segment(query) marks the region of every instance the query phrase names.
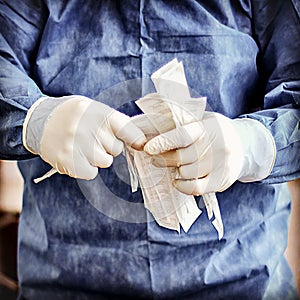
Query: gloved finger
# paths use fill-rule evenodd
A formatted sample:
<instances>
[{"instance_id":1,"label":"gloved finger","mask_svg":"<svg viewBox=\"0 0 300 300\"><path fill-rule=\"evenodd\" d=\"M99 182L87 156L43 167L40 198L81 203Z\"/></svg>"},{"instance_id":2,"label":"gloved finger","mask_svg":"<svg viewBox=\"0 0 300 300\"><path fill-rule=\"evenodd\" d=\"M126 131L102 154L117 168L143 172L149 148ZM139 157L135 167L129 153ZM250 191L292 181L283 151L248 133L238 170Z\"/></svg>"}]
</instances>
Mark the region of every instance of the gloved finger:
<instances>
[{"instance_id":1,"label":"gloved finger","mask_svg":"<svg viewBox=\"0 0 300 300\"><path fill-rule=\"evenodd\" d=\"M103 147L106 152L111 155L115 157L119 155L122 151L124 147L124 145L122 141L115 137L109 129L109 128L106 127L101 129L97 132L95 147Z\"/></svg>"},{"instance_id":2,"label":"gloved finger","mask_svg":"<svg viewBox=\"0 0 300 300\"><path fill-rule=\"evenodd\" d=\"M210 175L206 176L206 177L198 179L182 180L184 179L175 179L173 182L174 186L181 192L190 195L194 195L196 196L205 194L211 192L216 192L211 184L211 177Z\"/></svg>"},{"instance_id":3,"label":"gloved finger","mask_svg":"<svg viewBox=\"0 0 300 300\"><path fill-rule=\"evenodd\" d=\"M97 176L98 172L98 168L94 166L91 165L87 159L80 156L80 158L74 156L74 159L64 160L63 163L57 162L54 167L60 174L64 174L74 178L77 178L89 180L93 179Z\"/></svg>"},{"instance_id":4,"label":"gloved finger","mask_svg":"<svg viewBox=\"0 0 300 300\"><path fill-rule=\"evenodd\" d=\"M212 169L212 163L211 159L207 158L209 159L203 159L194 163L186 165L179 167L179 174L182 179L196 179L204 177L210 173L211 173Z\"/></svg>"},{"instance_id":5,"label":"gloved finger","mask_svg":"<svg viewBox=\"0 0 300 300\"><path fill-rule=\"evenodd\" d=\"M203 134L196 142L189 146L184 148L180 148L175 150L171 150L167 152L152 156L152 162L155 166L160 167L178 167L191 164L197 161L203 160L210 159L212 149L206 134Z\"/></svg>"},{"instance_id":6,"label":"gloved finger","mask_svg":"<svg viewBox=\"0 0 300 300\"><path fill-rule=\"evenodd\" d=\"M109 113L108 119L112 130L116 137L117 137L135 149L138 150L142 149L144 145L147 141L145 136L141 129L140 129L131 121L130 117L115 110L110 114Z\"/></svg>"},{"instance_id":7,"label":"gloved finger","mask_svg":"<svg viewBox=\"0 0 300 300\"><path fill-rule=\"evenodd\" d=\"M152 162L155 166L160 167L178 167L184 165L190 164L196 162L198 158L197 152L195 144L192 144L191 146L174 150L171 150L167 152L152 156Z\"/></svg>"},{"instance_id":8,"label":"gloved finger","mask_svg":"<svg viewBox=\"0 0 300 300\"><path fill-rule=\"evenodd\" d=\"M91 180L95 178L97 176L98 172L98 168L89 164L85 166L87 167L81 166L83 167L81 171L82 172L77 172L75 178L78 178L87 180Z\"/></svg>"},{"instance_id":9,"label":"gloved finger","mask_svg":"<svg viewBox=\"0 0 300 300\"><path fill-rule=\"evenodd\" d=\"M204 130L200 122L195 122L179 127L153 138L145 145L144 149L148 154L153 155L161 153L180 148L186 147L192 144L204 134Z\"/></svg>"},{"instance_id":10,"label":"gloved finger","mask_svg":"<svg viewBox=\"0 0 300 300\"><path fill-rule=\"evenodd\" d=\"M180 165L179 162L181 160L178 152L176 151L178 150L172 150L161 154L155 155L152 157L151 161L154 166L159 167L177 167Z\"/></svg>"},{"instance_id":11,"label":"gloved finger","mask_svg":"<svg viewBox=\"0 0 300 300\"><path fill-rule=\"evenodd\" d=\"M103 148L104 147L97 145L99 146L95 146L92 152L87 157L87 159L91 165L102 168L107 168L112 165L113 160L113 156L107 153Z\"/></svg>"}]
</instances>

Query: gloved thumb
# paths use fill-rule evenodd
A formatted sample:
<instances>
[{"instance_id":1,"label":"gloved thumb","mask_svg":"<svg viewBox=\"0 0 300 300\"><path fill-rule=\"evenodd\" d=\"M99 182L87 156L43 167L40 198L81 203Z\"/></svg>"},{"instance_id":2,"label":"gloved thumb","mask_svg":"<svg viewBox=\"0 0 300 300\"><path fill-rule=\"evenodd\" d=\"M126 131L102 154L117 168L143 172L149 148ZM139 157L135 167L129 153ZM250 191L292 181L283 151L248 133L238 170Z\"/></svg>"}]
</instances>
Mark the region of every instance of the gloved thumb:
<instances>
[{"instance_id":1,"label":"gloved thumb","mask_svg":"<svg viewBox=\"0 0 300 300\"><path fill-rule=\"evenodd\" d=\"M215 192L214 187L211 186L211 178L208 174L208 176L201 178L187 180L177 179L173 181L173 185L181 192L185 194L192 195L202 195L211 192Z\"/></svg>"},{"instance_id":2,"label":"gloved thumb","mask_svg":"<svg viewBox=\"0 0 300 300\"><path fill-rule=\"evenodd\" d=\"M204 130L200 122L194 122L192 123L178 127L165 133L159 135L150 140L144 147L144 151L151 155L155 155L161 153L180 148L184 148L191 145L197 140L204 134Z\"/></svg>"},{"instance_id":3,"label":"gloved thumb","mask_svg":"<svg viewBox=\"0 0 300 300\"><path fill-rule=\"evenodd\" d=\"M144 134L141 129L138 128L131 119L130 117L120 112L115 110L109 115L109 119L110 125L115 136L133 148L137 150L141 150L147 141L147 140Z\"/></svg>"}]
</instances>

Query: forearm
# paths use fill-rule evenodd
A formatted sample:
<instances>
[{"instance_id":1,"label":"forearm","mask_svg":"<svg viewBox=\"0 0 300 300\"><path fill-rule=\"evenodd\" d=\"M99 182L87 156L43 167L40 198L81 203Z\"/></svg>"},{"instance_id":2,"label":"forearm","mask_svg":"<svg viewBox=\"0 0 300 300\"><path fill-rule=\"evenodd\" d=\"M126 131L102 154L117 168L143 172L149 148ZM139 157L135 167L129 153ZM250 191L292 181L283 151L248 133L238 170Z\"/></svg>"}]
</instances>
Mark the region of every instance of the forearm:
<instances>
[{"instance_id":1,"label":"forearm","mask_svg":"<svg viewBox=\"0 0 300 300\"><path fill-rule=\"evenodd\" d=\"M0 159L25 159L33 156L23 147L22 140L22 125L28 110L36 100L42 96L41 91L31 77L35 63L35 57L39 46L39 42L47 17L47 10L42 2L30 0L21 1L11 1L7 4L0 1L0 26L1 30L0 37L0 138ZM29 10L30 12L30 20L26 17Z\"/></svg>"},{"instance_id":2,"label":"forearm","mask_svg":"<svg viewBox=\"0 0 300 300\"><path fill-rule=\"evenodd\" d=\"M22 139L22 125L26 115L27 111L25 107L21 107L18 105L15 106L10 104L14 101L11 98L8 105L7 100L8 99L1 99L0 102L1 115L0 126L0 159L15 160L27 159L33 157L23 146Z\"/></svg>"},{"instance_id":3,"label":"forearm","mask_svg":"<svg viewBox=\"0 0 300 300\"><path fill-rule=\"evenodd\" d=\"M14 65L7 61L1 58L0 63L0 68L2 75L0 78L0 108L1 112L0 123L0 159L12 159L17 160L29 158L33 156L23 147L22 138L22 127L26 114L28 110L36 100L42 96L41 92L33 81L27 75Z\"/></svg>"}]
</instances>

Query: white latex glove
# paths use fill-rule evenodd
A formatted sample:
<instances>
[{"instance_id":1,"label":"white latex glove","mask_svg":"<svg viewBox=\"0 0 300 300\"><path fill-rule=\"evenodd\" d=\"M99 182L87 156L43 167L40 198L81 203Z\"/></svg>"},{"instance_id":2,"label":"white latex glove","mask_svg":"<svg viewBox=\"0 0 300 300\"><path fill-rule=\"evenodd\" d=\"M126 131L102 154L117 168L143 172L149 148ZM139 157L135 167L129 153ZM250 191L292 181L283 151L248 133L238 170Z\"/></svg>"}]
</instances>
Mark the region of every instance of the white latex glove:
<instances>
[{"instance_id":1,"label":"white latex glove","mask_svg":"<svg viewBox=\"0 0 300 300\"><path fill-rule=\"evenodd\" d=\"M237 180L248 182L261 180L269 175L273 167L276 151L274 140L270 132L260 122L250 119L230 119L220 114L212 112L205 112L202 120L182 126L155 137L146 144L144 149L148 154L153 155L152 161L155 166L160 167L170 166L179 168L179 176L174 182L175 187L180 191L187 194L200 195L212 192L219 192L223 191L229 187Z\"/></svg>"},{"instance_id":2,"label":"white latex glove","mask_svg":"<svg viewBox=\"0 0 300 300\"><path fill-rule=\"evenodd\" d=\"M74 178L91 179L95 178L98 172L97 167L106 168L112 164L113 157L118 155L123 151L123 141L136 149L142 148L147 139L139 128L134 125L129 116L123 114L106 105L83 96L72 95L58 98L44 97L39 99L29 110L23 125L23 144L30 152L40 155L43 160L47 162L61 174L66 174Z\"/></svg>"}]
</instances>

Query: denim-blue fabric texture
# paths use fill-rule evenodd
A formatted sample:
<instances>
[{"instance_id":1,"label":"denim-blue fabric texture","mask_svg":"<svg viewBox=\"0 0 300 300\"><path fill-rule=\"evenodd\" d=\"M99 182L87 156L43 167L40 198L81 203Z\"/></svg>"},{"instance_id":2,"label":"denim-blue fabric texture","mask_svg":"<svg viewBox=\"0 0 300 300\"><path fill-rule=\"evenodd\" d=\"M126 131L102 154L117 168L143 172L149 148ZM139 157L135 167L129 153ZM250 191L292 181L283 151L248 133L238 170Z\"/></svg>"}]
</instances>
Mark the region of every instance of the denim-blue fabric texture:
<instances>
[{"instance_id":1,"label":"denim-blue fabric texture","mask_svg":"<svg viewBox=\"0 0 300 300\"><path fill-rule=\"evenodd\" d=\"M0 158L19 160L19 166L25 181L24 200L19 229L19 278L23 297L29 299L262 299L269 282L283 258L287 237L287 227L290 205L288 197L281 197L283 183L300 177L300 109L300 5L298 0L176 1L76 1L0 0L0 106L1 110L0 131ZM125 161L122 157L118 157L111 168L101 170L94 181L77 180L58 174L36 185L32 180L49 170L50 166L25 150L22 144L22 125L28 109L41 95L56 96L79 94L101 101L130 115L140 113L133 101L154 90L148 78L154 71L175 57L183 62L188 83L194 96L207 96L209 108L231 118L244 117L256 119L265 125L273 135L277 149L277 156L271 176L260 182L243 184L238 182L222 193L217 193L225 229L224 239L218 241L216 231L208 220L205 211L196 221L188 233L178 233L158 226L146 210L133 210L133 204L143 203L141 192L131 193ZM288 299L292 279L290 269L284 267L275 286ZM276 289L269 289L269 297L276 299ZM119 216L130 216L131 222L123 222ZM149 221L134 224L135 217ZM196 198L199 205L203 209L202 198Z\"/></svg>"}]
</instances>

